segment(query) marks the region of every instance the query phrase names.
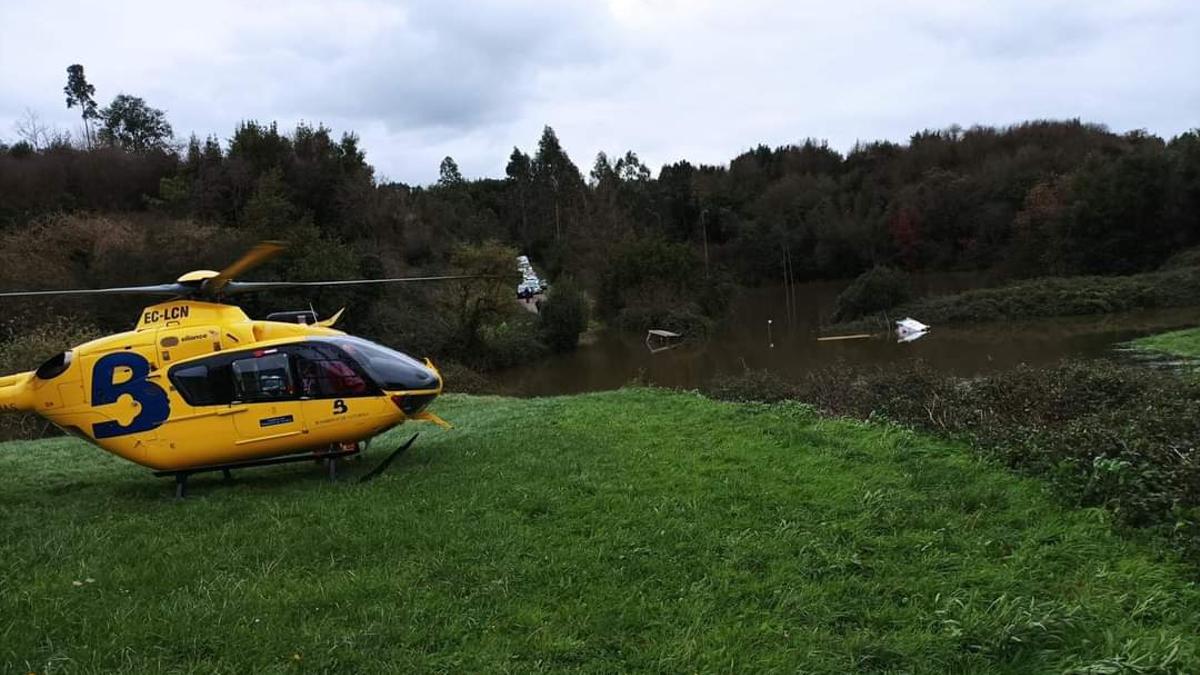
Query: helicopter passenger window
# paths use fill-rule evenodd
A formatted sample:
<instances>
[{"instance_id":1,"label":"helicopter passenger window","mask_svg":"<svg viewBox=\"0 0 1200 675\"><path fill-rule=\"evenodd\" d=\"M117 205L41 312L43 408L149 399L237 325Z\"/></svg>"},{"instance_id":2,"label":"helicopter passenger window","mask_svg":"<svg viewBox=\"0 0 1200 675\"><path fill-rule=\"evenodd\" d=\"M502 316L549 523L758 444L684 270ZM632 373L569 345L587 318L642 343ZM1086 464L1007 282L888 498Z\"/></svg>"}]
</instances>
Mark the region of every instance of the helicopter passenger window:
<instances>
[{"instance_id":1,"label":"helicopter passenger window","mask_svg":"<svg viewBox=\"0 0 1200 675\"><path fill-rule=\"evenodd\" d=\"M257 401L286 399L294 396L295 390L292 380L288 355L284 353L275 353L253 358L233 361L231 365L234 383L235 399L242 401Z\"/></svg>"},{"instance_id":2,"label":"helicopter passenger window","mask_svg":"<svg viewBox=\"0 0 1200 675\"><path fill-rule=\"evenodd\" d=\"M184 399L193 405L209 405L217 403L215 393L209 379L209 368L202 364L196 364L173 369L170 373L171 381L180 392Z\"/></svg>"},{"instance_id":3,"label":"helicopter passenger window","mask_svg":"<svg viewBox=\"0 0 1200 675\"><path fill-rule=\"evenodd\" d=\"M173 367L169 372L170 381L186 402L191 406L228 405L233 401L233 385L228 357L206 359L199 363L183 364Z\"/></svg>"}]
</instances>

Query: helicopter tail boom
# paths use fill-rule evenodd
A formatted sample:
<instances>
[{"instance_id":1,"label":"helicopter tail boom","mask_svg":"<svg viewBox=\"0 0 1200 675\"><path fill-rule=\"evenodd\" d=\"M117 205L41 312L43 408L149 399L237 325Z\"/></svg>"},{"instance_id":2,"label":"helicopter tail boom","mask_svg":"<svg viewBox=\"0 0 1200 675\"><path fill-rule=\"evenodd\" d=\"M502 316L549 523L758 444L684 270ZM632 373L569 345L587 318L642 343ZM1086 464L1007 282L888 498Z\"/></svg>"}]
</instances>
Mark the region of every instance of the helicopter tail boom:
<instances>
[{"instance_id":1,"label":"helicopter tail boom","mask_svg":"<svg viewBox=\"0 0 1200 675\"><path fill-rule=\"evenodd\" d=\"M0 412L29 411L34 409L32 388L31 383L34 373L31 371L0 377Z\"/></svg>"}]
</instances>

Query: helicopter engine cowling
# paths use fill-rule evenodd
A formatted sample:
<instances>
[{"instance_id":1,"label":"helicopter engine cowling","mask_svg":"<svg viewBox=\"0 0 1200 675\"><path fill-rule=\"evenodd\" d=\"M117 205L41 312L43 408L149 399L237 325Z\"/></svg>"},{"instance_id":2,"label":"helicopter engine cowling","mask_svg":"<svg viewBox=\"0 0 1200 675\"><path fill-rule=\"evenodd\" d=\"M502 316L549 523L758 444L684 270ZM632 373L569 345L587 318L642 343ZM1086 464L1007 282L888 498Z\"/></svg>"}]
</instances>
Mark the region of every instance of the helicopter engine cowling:
<instances>
[{"instance_id":1,"label":"helicopter engine cowling","mask_svg":"<svg viewBox=\"0 0 1200 675\"><path fill-rule=\"evenodd\" d=\"M316 312L311 310L297 310L295 311L281 311L269 313L265 320L269 321L273 321L306 325L315 325L319 322Z\"/></svg>"}]
</instances>

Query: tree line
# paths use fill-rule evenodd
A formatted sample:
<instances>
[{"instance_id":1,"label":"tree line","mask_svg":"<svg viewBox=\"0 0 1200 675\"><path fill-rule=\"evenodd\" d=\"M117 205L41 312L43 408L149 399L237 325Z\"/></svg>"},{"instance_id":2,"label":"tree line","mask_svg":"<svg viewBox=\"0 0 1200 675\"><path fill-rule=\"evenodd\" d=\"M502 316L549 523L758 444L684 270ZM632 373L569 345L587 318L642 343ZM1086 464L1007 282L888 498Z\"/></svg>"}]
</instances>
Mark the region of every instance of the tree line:
<instances>
[{"instance_id":1,"label":"tree line","mask_svg":"<svg viewBox=\"0 0 1200 675\"><path fill-rule=\"evenodd\" d=\"M1003 277L1128 273L1154 269L1180 250L1200 244L1200 131L1165 139L1140 131L1119 133L1077 120L1039 120L1002 128L978 127L919 131L906 143L862 142L843 154L815 139L775 148L759 145L719 167L680 160L653 171L632 151L597 155L585 176L548 125L530 149L513 148L503 177L466 179L450 156L442 161L437 183L425 186L379 181L356 135L305 123L285 131L272 122L244 121L227 137L176 139L165 115L139 98L121 94L99 109L81 66L68 68L67 105L82 111L83 138L40 144L23 141L0 147L0 228L11 234L67 215L119 216L143 229L164 231L181 222L211 228L210 241L284 237L297 245L286 270L266 271L295 278L397 274L447 269L463 248L492 242L527 254L554 280L569 278L588 291L598 315L611 323L640 327L652 322L696 326L721 315L733 285L761 285L821 278L848 278L882 265L911 271L984 270ZM380 331L404 322L396 303L378 295L351 298L372 308L363 320ZM89 254L80 254L71 268L77 283L118 282L89 275ZM132 265L109 270L124 284L149 271ZM11 271L0 273L4 286L24 285ZM419 292L404 291L407 308Z\"/></svg>"}]
</instances>

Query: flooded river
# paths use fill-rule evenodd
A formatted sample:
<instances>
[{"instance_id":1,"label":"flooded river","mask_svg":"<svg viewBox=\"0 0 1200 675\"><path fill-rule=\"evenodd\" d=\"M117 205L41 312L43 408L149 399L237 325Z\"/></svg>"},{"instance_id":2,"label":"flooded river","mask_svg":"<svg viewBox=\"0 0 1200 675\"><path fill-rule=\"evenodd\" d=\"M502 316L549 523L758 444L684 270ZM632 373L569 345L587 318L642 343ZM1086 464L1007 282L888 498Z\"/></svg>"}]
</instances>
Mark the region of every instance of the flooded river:
<instances>
[{"instance_id":1,"label":"flooded river","mask_svg":"<svg viewBox=\"0 0 1200 675\"><path fill-rule=\"evenodd\" d=\"M952 326L933 326L929 333L914 342L898 343L893 334L880 334L867 339L817 342L821 325L828 323L836 296L848 282L819 282L797 285L793 311L789 313L783 288L750 289L739 294L728 317L707 340L690 342L671 350L651 354L644 336L605 332L576 351L496 374L495 379L507 393L518 395L551 395L618 388L639 378L664 386L696 388L716 377L742 372L745 368L767 369L789 378L816 369L839 365L884 365L917 359L950 373L969 375L1011 368L1019 364L1041 365L1054 363L1065 357L1089 358L1111 354L1118 344L1143 335L1200 324L1200 306L1105 315ZM925 279L919 284L923 292L938 293L953 292L980 285L977 279L944 276Z\"/></svg>"}]
</instances>

